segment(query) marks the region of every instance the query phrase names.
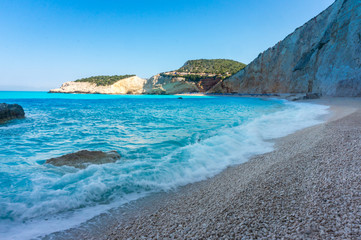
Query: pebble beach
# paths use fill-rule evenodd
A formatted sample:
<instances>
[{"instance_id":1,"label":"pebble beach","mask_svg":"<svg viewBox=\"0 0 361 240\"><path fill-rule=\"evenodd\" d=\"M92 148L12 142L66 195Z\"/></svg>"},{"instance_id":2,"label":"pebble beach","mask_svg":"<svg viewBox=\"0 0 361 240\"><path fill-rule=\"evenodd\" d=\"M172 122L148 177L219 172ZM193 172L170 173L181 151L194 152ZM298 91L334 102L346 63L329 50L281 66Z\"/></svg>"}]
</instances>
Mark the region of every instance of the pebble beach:
<instances>
[{"instance_id":1,"label":"pebble beach","mask_svg":"<svg viewBox=\"0 0 361 240\"><path fill-rule=\"evenodd\" d=\"M361 99L324 98L313 102L330 106L331 111L325 123L304 129L276 141L275 151L266 154L255 156L246 163L228 168L216 176L207 180L185 186L173 192L161 193L135 201L115 211L109 216L103 216L87 224L93 227L82 227L53 235L50 239L65 239L71 237L85 239L358 239L361 233Z\"/></svg>"}]
</instances>

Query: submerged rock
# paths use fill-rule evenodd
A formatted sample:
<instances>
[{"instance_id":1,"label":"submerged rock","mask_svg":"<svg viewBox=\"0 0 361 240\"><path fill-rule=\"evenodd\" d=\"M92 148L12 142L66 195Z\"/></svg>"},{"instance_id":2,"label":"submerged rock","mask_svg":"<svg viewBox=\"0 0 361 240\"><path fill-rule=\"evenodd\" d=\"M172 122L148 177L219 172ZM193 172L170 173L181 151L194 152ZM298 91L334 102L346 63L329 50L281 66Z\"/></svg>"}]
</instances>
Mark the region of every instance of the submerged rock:
<instances>
[{"instance_id":1,"label":"submerged rock","mask_svg":"<svg viewBox=\"0 0 361 240\"><path fill-rule=\"evenodd\" d=\"M121 155L116 151L103 152L101 151L94 151L82 150L77 152L64 155L60 157L48 159L45 164L51 164L55 166L71 166L82 169L87 167L88 165L93 164L102 164L115 162L121 158Z\"/></svg>"},{"instance_id":2,"label":"submerged rock","mask_svg":"<svg viewBox=\"0 0 361 240\"><path fill-rule=\"evenodd\" d=\"M20 118L24 118L25 116L24 110L23 109L20 105L16 104L12 104L0 103L0 122L2 122L13 119Z\"/></svg>"}]
</instances>

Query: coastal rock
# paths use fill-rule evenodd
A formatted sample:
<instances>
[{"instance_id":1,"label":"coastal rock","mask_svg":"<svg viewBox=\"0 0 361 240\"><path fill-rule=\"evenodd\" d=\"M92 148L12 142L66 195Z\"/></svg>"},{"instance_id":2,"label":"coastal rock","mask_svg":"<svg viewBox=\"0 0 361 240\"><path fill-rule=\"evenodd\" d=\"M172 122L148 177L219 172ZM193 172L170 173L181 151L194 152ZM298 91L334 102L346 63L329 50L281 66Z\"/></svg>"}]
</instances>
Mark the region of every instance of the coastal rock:
<instances>
[{"instance_id":1,"label":"coastal rock","mask_svg":"<svg viewBox=\"0 0 361 240\"><path fill-rule=\"evenodd\" d=\"M199 92L199 90L197 86L194 82L185 81L185 79L181 77L163 76L165 75L157 74L149 79L144 86L144 90L146 94L173 94L189 92Z\"/></svg>"},{"instance_id":2,"label":"coastal rock","mask_svg":"<svg viewBox=\"0 0 361 240\"><path fill-rule=\"evenodd\" d=\"M45 164L51 164L55 166L63 166L65 165L83 169L84 168L91 164L102 164L115 162L121 158L121 155L116 151L103 152L101 151L94 151L82 150L77 152L64 155L60 157L48 159Z\"/></svg>"},{"instance_id":3,"label":"coastal rock","mask_svg":"<svg viewBox=\"0 0 361 240\"><path fill-rule=\"evenodd\" d=\"M25 116L24 110L23 109L20 105L16 104L12 104L0 103L0 122L2 122L13 119L20 118L24 118Z\"/></svg>"},{"instance_id":4,"label":"coastal rock","mask_svg":"<svg viewBox=\"0 0 361 240\"><path fill-rule=\"evenodd\" d=\"M118 81L111 85L105 86L99 86L94 83L86 82L74 82L76 81L65 82L61 87L57 89L53 89L48 92L53 93L88 93L111 94L141 94L145 91L143 89L145 82L146 84L146 79L139 78L138 76L131 76L133 77L126 78Z\"/></svg>"},{"instance_id":5,"label":"coastal rock","mask_svg":"<svg viewBox=\"0 0 361 240\"><path fill-rule=\"evenodd\" d=\"M318 93L307 93L305 97L304 95L304 99L319 99L322 95Z\"/></svg>"},{"instance_id":6,"label":"coastal rock","mask_svg":"<svg viewBox=\"0 0 361 240\"><path fill-rule=\"evenodd\" d=\"M158 74L150 78L145 85L145 94L174 94L185 93L200 92L205 93L221 81L242 69L247 65L233 60L225 59L198 59L196 60L189 60L180 68L176 70Z\"/></svg>"},{"instance_id":7,"label":"coastal rock","mask_svg":"<svg viewBox=\"0 0 361 240\"><path fill-rule=\"evenodd\" d=\"M290 101L297 101L301 100L306 99L306 95L304 94L289 94L288 96L284 96L284 98Z\"/></svg>"},{"instance_id":8,"label":"coastal rock","mask_svg":"<svg viewBox=\"0 0 361 240\"><path fill-rule=\"evenodd\" d=\"M245 68L229 78L219 83L208 92L213 93L300 93L315 92L330 96L361 96L361 0L336 0L331 6L308 22L271 48L262 53L251 63Z\"/></svg>"}]
</instances>

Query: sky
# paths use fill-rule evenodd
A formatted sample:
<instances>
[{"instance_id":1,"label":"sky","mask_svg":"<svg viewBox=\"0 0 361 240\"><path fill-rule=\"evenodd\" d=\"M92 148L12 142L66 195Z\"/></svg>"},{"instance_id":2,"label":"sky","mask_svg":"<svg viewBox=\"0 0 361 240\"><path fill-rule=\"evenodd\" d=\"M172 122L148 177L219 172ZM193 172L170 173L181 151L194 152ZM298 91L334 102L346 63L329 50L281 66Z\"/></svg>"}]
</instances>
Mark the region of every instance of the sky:
<instances>
[{"instance_id":1,"label":"sky","mask_svg":"<svg viewBox=\"0 0 361 240\"><path fill-rule=\"evenodd\" d=\"M60 87L62 83L89 76L135 74L144 78L148 78L158 73L178 69L188 60L204 58L208 59L219 58L232 59L248 64L260 53L272 46L332 4L335 0L184 0L0 0L0 90L47 90Z\"/></svg>"}]
</instances>

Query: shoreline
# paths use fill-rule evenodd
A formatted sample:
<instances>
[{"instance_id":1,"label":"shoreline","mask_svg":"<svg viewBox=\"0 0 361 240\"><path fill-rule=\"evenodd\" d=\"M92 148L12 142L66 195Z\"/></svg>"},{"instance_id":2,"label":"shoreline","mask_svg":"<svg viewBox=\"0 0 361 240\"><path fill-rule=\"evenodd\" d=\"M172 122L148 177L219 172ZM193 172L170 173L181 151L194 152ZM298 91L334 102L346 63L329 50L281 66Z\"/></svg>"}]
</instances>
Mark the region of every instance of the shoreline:
<instances>
[{"instance_id":1,"label":"shoreline","mask_svg":"<svg viewBox=\"0 0 361 240\"><path fill-rule=\"evenodd\" d=\"M270 236L268 228L261 224L260 232L249 232L254 221L249 222L248 218L258 218L253 210L261 211L265 210L253 205L249 200L257 201L261 195L263 204L271 203L262 195L266 193L272 195L272 192L254 191L253 187L262 182L267 185L264 179L277 173L271 169L281 168L284 163L291 165L290 161L293 153L288 152L290 148L296 148L294 152L305 155L304 148L313 149L316 144L323 141L324 131L336 122L342 121L360 113L361 105L361 99L349 98L322 98L315 100L306 100L306 102L327 105L331 107L331 112L324 123L298 131L285 137L275 140L275 151L253 157L248 161L242 164L229 167L216 176L200 182L189 184L179 188L175 191L154 194L127 204L120 208L113 210L108 214L104 214L91 220L77 228L49 235L43 239L63 239L70 236L80 239L109 239L138 238L142 237L151 238L163 238L168 236L194 238L218 238L224 236L233 237L248 236L249 238L265 236L275 238L287 236L285 232L278 228L284 226L279 222L272 228L280 232L277 236L274 230ZM295 231L294 237L310 237L320 233L319 229L310 223L303 226L302 230ZM254 206L246 209L241 206L246 203ZM237 229L236 234L228 228L233 225ZM230 211L230 207L239 204L240 199L242 204ZM313 165L305 158L306 165ZM282 204L290 204L286 198ZM248 228L237 228L240 224ZM230 212L234 219L229 219ZM276 198L278 202L283 198ZM286 214L286 219L291 216ZM254 199L257 194L258 198Z\"/></svg>"}]
</instances>

